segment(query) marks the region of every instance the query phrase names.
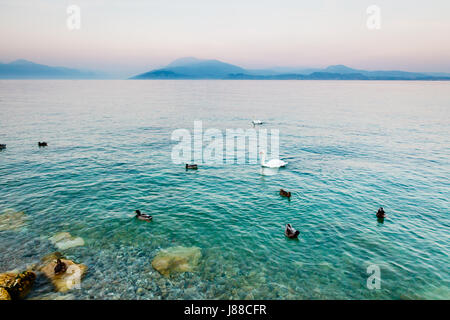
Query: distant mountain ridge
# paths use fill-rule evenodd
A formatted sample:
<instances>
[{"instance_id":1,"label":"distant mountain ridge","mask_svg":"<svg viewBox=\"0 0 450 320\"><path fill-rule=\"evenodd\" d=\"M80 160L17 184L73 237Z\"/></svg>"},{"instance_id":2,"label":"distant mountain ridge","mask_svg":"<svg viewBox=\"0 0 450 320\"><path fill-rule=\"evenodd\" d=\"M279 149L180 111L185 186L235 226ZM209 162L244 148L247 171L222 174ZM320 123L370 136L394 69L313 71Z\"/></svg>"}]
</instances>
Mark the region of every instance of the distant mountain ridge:
<instances>
[{"instance_id":1,"label":"distant mountain ridge","mask_svg":"<svg viewBox=\"0 0 450 320\"><path fill-rule=\"evenodd\" d=\"M179 79L222 79L231 74L236 74L245 73L246 70L237 66L216 60L202 60L190 57L175 60L162 69L155 70L133 77L135 79L153 79L173 77Z\"/></svg>"},{"instance_id":2,"label":"distant mountain ridge","mask_svg":"<svg viewBox=\"0 0 450 320\"><path fill-rule=\"evenodd\" d=\"M23 59L19 59L9 63L0 63L0 79L88 79L101 77L103 75L90 71L86 71L62 67L55 67L39 64L29 61Z\"/></svg>"},{"instance_id":3,"label":"distant mountain ridge","mask_svg":"<svg viewBox=\"0 0 450 320\"><path fill-rule=\"evenodd\" d=\"M193 57L184 57L173 61L163 68L155 69L132 77L129 79L203 79L258 80L446 80L450 80L450 74L441 72L410 72L394 70L388 71L370 71L350 68L344 65L334 65L323 68L276 67L261 69L246 69L239 66L212 59L206 60ZM0 63L0 79L103 79L112 77L104 73L61 67L48 66L21 59L8 63Z\"/></svg>"},{"instance_id":4,"label":"distant mountain ridge","mask_svg":"<svg viewBox=\"0 0 450 320\"><path fill-rule=\"evenodd\" d=\"M203 60L192 57L186 57L175 60L163 68L152 70L148 72L131 77L130 79L227 79L270 80L450 80L450 74L440 73L420 73L400 71L370 71L354 69L343 65L335 65L322 69L314 68L306 69L281 67L255 70L242 68L238 66L215 60Z\"/></svg>"}]
</instances>

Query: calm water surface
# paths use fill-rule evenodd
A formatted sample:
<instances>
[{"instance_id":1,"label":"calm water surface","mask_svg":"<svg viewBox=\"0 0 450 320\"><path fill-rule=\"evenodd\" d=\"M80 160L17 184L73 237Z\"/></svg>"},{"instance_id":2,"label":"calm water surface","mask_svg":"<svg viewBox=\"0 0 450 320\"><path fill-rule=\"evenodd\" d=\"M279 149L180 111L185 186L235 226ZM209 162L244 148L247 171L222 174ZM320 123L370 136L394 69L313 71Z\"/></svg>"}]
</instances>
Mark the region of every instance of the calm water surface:
<instances>
[{"instance_id":1,"label":"calm water surface","mask_svg":"<svg viewBox=\"0 0 450 320\"><path fill-rule=\"evenodd\" d=\"M22 229L0 231L0 272L24 267L38 261L43 255L57 250L47 239L64 230L85 239L85 246L64 250L64 255L89 267L80 290L72 290L66 297L76 299L365 299L450 298L449 250L450 238L450 82L260 81L2 81L0 85L0 143L7 143L7 149L0 152L0 212L9 208L27 213L28 221ZM261 175L259 164L205 165L193 173L171 162L171 131L180 128L193 129L193 120L202 120L204 128L250 128L250 119L263 119L266 129L280 129L280 157L290 162L286 168L271 176ZM201 247L202 258L196 272L165 278L151 267L152 258L162 249L180 245ZM373 264L381 267L381 290L369 290L366 285L368 266ZM41 276L28 298L44 297L57 298L50 284ZM283 226L290 222L301 231L299 241L285 239ZM132 219L135 208L154 215L154 222L146 223ZM379 206L384 206L389 217L379 224L374 215ZM291 202L277 195L280 187L294 192ZM50 147L38 149L36 141L47 141Z\"/></svg>"}]
</instances>

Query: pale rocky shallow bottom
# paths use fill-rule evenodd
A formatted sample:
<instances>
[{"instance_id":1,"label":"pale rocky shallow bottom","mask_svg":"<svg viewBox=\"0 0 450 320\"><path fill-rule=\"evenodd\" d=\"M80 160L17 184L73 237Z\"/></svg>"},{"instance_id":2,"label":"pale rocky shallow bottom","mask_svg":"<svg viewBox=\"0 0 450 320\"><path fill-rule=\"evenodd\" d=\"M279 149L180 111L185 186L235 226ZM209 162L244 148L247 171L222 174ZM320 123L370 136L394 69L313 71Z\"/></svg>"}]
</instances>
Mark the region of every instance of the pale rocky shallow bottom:
<instances>
[{"instance_id":1,"label":"pale rocky shallow bottom","mask_svg":"<svg viewBox=\"0 0 450 320\"><path fill-rule=\"evenodd\" d=\"M257 271L253 270L244 264L230 263L226 256L221 256L219 250L202 250L203 255L197 268L196 272L185 272L166 277L157 272L151 265L152 257L147 256L146 251L116 244L102 246L103 249L88 260L88 264L95 265L95 269L90 268L81 283L81 290L74 289L67 293L56 293L50 282L41 273L27 299L173 299L301 299L302 297L295 293L295 288L288 285L281 286L271 282L265 269ZM50 244L44 240L37 240L29 244L34 245L33 256L43 256L48 253ZM67 251L65 256L76 261L81 261L84 253L88 253L88 248L78 247ZM22 261L27 261L22 267L39 262L29 257L29 252L23 252ZM320 293L317 289L312 297L321 298ZM15 257L20 257L20 252L14 250Z\"/></svg>"},{"instance_id":2,"label":"pale rocky shallow bottom","mask_svg":"<svg viewBox=\"0 0 450 320\"><path fill-rule=\"evenodd\" d=\"M168 277L162 275L152 267L151 262L162 248L156 243L145 248L133 248L129 243L110 243L106 241L101 243L101 250L87 246L73 248L63 251L66 258L88 265L89 269L82 280L80 289L73 289L65 293L57 293L50 281L40 272L27 299L105 299L109 300L124 299L285 299L342 299L344 296L349 299L360 299L362 291L365 296L372 299L384 299L388 290L374 290L368 295L364 283L358 283L358 277L367 278L364 274L357 275L352 282L343 284L340 279L334 279L332 276L339 273L336 267L325 261L314 264L293 261L289 270L270 269L260 263L258 271L231 252L224 251L220 248L201 249L202 256L194 272L176 273ZM14 267L25 270L27 266L40 262L35 257L41 257L58 249L49 240L43 239L31 241L24 240L24 246L18 249L17 244L11 244L9 254L16 259L0 265L2 270ZM422 291L406 290L394 299L439 299L448 295L449 291L446 286L429 287ZM358 268L348 259L344 273L358 273ZM179 247L178 243L168 248ZM351 286L361 288L354 291ZM33 250L23 249L30 246ZM21 236L28 237L24 232Z\"/></svg>"},{"instance_id":3,"label":"pale rocky shallow bottom","mask_svg":"<svg viewBox=\"0 0 450 320\"><path fill-rule=\"evenodd\" d=\"M424 298L449 299L449 183L450 179L449 154L450 83L393 82L191 81L0 81L0 111L7 116L0 118L0 143L7 143L7 149L0 151L0 211L10 208L23 214L0 218L0 272L26 268L51 252L60 251L69 259L88 267L80 290L71 290L65 294L55 293L52 284L39 273L28 299L407 299ZM250 119L264 119L264 129L280 129L280 158L289 162L288 167L271 176L261 175L259 165L200 165L197 171L186 172L183 166L170 162L172 130L183 128L192 129L194 120L204 120L204 128L251 128ZM160 250L178 246L201 248L201 257L194 271L164 277L152 267L151 263ZM381 266L381 290L369 290L366 285L367 267L373 263ZM299 241L287 240L283 233L286 222L300 230ZM136 208L154 216L150 224L132 218ZM388 215L383 225L376 221L375 211L383 205ZM279 197L279 188L294 192L291 201ZM61 232L69 232L72 236L53 243L49 240ZM50 143L45 149L36 147L39 139ZM13 218L14 229L4 227Z\"/></svg>"}]
</instances>

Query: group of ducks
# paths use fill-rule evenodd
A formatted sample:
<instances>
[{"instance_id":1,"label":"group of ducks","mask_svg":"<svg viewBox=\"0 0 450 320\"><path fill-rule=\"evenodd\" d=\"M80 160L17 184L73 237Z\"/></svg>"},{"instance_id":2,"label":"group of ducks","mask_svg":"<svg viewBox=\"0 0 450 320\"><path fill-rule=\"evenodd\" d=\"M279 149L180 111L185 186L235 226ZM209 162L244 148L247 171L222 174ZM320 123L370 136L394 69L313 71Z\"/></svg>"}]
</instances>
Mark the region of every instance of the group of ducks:
<instances>
[{"instance_id":1,"label":"group of ducks","mask_svg":"<svg viewBox=\"0 0 450 320\"><path fill-rule=\"evenodd\" d=\"M285 167L288 163L279 159L273 159L265 163L265 156L264 152L260 152L261 156L261 166L264 167L274 168ZM286 224L285 231L285 236L292 239L296 239L300 233L300 231L293 228L291 224ZM149 222L154 218L150 215L141 213L141 210L135 210L136 218L145 221ZM58 259L57 264L55 268L55 274L59 273L64 272L66 267L65 264ZM379 221L383 221L386 216L384 209L381 207L377 210L376 216ZM291 192L285 191L284 189L280 189L279 193L281 197L291 198ZM185 170L198 170L198 165L196 164L185 164ZM264 123L260 120L253 120L252 122L253 126L257 125L261 125ZM39 141L38 144L39 147L47 147L49 143ZM0 144L0 150L6 149L6 144Z\"/></svg>"},{"instance_id":2,"label":"group of ducks","mask_svg":"<svg viewBox=\"0 0 450 320\"><path fill-rule=\"evenodd\" d=\"M48 143L46 142L40 142L39 140L38 145L40 147L47 147L48 145ZM6 149L6 146L8 145L4 144L0 144L0 150L2 150Z\"/></svg>"},{"instance_id":3,"label":"group of ducks","mask_svg":"<svg viewBox=\"0 0 450 320\"><path fill-rule=\"evenodd\" d=\"M282 160L278 159L273 159L267 162L265 160L265 156L264 152L260 152L261 158L261 166L269 168L276 168L285 167L288 163ZM294 229L291 224L287 223L285 229L285 236L291 239L297 239L301 231ZM384 209L380 206L376 215L379 221L383 221L386 215ZM279 193L281 197L291 198L291 193L283 189L280 189ZM186 170L192 169L197 171L198 165L196 164L186 164L185 166ZM252 123L254 127L257 125L261 125L264 123L260 120L253 120ZM140 219L150 221L151 219L151 215L149 220L138 214L136 217Z\"/></svg>"},{"instance_id":4,"label":"group of ducks","mask_svg":"<svg viewBox=\"0 0 450 320\"><path fill-rule=\"evenodd\" d=\"M287 224L285 230L285 235L289 238L294 239L299 237L297 236L301 233L300 232L292 227L291 224ZM383 208L384 207L380 207L377 212L376 215L378 219L378 221L384 221L384 219L386 216L385 212ZM290 192L288 193L282 189L280 191L280 195L290 198ZM282 193L283 191L283 195Z\"/></svg>"},{"instance_id":5,"label":"group of ducks","mask_svg":"<svg viewBox=\"0 0 450 320\"><path fill-rule=\"evenodd\" d=\"M265 160L264 154L265 153L261 152L262 156L262 161L261 165L271 167L281 167L287 165L287 162L277 159L272 160L266 163ZM297 239L300 233L300 231L293 228L291 224L286 224L285 230L285 234L287 238L293 239ZM380 207L377 212L376 216L377 216L378 220L382 222L386 216L384 209ZM280 189L279 194L283 197L290 199L292 194L284 189ZM197 170L198 166L195 164L186 164L186 170L191 169ZM136 216L142 220L150 221L145 218L139 216ZM151 221L151 215L150 218Z\"/></svg>"},{"instance_id":6,"label":"group of ducks","mask_svg":"<svg viewBox=\"0 0 450 320\"><path fill-rule=\"evenodd\" d=\"M299 234L300 234L300 231L293 228L291 224L286 224L285 231L285 236L291 239L297 239ZM280 189L279 193L280 195L281 196L289 199L290 201L291 196L291 192L285 191L284 189Z\"/></svg>"},{"instance_id":7,"label":"group of ducks","mask_svg":"<svg viewBox=\"0 0 450 320\"><path fill-rule=\"evenodd\" d=\"M291 224L287 224L285 229L285 233L286 237L293 239L298 238L299 233L301 232L293 228ZM152 216L147 214L143 214L140 210L135 210L135 218L139 219L140 220L150 222L153 218ZM284 197L290 198L291 196L291 192L288 192L282 189L280 189L280 195Z\"/></svg>"},{"instance_id":8,"label":"group of ducks","mask_svg":"<svg viewBox=\"0 0 450 320\"><path fill-rule=\"evenodd\" d=\"M287 162L277 159L273 159L265 163L265 156L264 152L260 152L261 156L261 167L277 168L286 166ZM300 231L293 228L291 224L287 224L285 229L285 233L286 237L293 239L298 238ZM150 215L142 214L139 209L135 211L136 215L135 218L145 221L152 221L152 216ZM282 189L279 190L280 196L285 197L289 199L291 198L291 192L286 191ZM198 164L185 164L185 170L198 170ZM252 121L253 125L261 125L263 121L256 120Z\"/></svg>"}]
</instances>

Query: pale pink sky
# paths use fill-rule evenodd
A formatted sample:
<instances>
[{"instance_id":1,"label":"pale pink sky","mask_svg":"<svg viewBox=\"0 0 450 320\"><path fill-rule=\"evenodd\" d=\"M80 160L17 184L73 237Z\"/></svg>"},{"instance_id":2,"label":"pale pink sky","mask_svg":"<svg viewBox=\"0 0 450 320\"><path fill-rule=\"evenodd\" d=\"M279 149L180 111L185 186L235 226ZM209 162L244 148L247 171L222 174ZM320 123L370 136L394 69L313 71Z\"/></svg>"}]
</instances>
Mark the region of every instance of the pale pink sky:
<instances>
[{"instance_id":1,"label":"pale pink sky","mask_svg":"<svg viewBox=\"0 0 450 320\"><path fill-rule=\"evenodd\" d=\"M7 62L21 58L45 64L106 71L118 75L131 75L162 66L179 57L188 56L217 59L249 68L258 68L278 66L321 67L336 64L344 64L355 68L370 69L393 69L411 71L450 72L450 18L450 0L423 1L419 0L378 0L374 1L356 0L317 0L313 1L291 0L270 1L158 0L32 0L0 0L0 62ZM81 10L81 29L70 31L66 25L67 14L65 9L72 4L78 5ZM381 10L381 29L369 30L366 25L367 17L366 7L376 4Z\"/></svg>"}]
</instances>

